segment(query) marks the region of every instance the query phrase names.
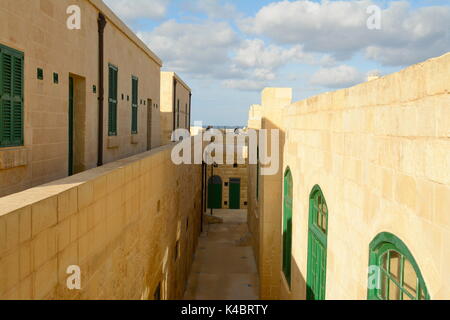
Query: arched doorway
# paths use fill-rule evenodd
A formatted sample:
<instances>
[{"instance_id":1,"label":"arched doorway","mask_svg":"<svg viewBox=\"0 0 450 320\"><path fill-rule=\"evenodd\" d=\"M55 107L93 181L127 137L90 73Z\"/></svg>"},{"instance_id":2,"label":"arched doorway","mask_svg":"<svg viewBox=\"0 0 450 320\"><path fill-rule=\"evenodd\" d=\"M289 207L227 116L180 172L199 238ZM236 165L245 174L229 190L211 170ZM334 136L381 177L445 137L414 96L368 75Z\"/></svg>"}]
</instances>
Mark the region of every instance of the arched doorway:
<instances>
[{"instance_id":1,"label":"arched doorway","mask_svg":"<svg viewBox=\"0 0 450 320\"><path fill-rule=\"evenodd\" d=\"M209 179L208 184L208 208L211 209L221 209L222 207L222 179L218 176L214 176Z\"/></svg>"},{"instance_id":2,"label":"arched doorway","mask_svg":"<svg viewBox=\"0 0 450 320\"><path fill-rule=\"evenodd\" d=\"M326 279L327 257L328 214L328 208L323 193L319 186L316 186L312 191L310 197L309 220L308 250L307 283L307 300L325 300L326 294Z\"/></svg>"}]
</instances>

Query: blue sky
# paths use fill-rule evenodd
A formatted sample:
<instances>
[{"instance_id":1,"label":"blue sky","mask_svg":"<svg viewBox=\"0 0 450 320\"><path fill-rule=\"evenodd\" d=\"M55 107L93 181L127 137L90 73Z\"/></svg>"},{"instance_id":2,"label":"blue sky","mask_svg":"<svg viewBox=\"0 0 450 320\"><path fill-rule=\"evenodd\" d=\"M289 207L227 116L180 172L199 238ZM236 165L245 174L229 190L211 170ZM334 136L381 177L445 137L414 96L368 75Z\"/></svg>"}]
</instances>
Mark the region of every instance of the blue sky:
<instances>
[{"instance_id":1,"label":"blue sky","mask_svg":"<svg viewBox=\"0 0 450 320\"><path fill-rule=\"evenodd\" d=\"M292 87L295 101L321 93L351 86L364 81L370 72L377 72L383 75L398 71L407 66L450 51L450 2L446 0L412 0L408 1L364 0L358 1L336 0L309 0L290 1L248 0L104 0L164 62L164 70L176 71L193 89L193 121L202 121L206 125L246 125L250 105L259 103L261 90L265 87ZM371 30L367 27L367 8L376 4L381 10L381 30Z\"/></svg>"}]
</instances>

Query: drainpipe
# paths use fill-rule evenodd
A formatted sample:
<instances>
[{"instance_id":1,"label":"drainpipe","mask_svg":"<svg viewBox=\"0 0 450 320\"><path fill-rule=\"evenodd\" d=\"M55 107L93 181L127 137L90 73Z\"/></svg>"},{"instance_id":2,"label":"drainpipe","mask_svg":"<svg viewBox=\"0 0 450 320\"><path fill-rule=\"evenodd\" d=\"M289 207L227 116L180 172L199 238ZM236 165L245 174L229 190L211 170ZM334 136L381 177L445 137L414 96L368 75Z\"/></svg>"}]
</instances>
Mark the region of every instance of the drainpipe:
<instances>
[{"instance_id":1,"label":"drainpipe","mask_svg":"<svg viewBox=\"0 0 450 320\"><path fill-rule=\"evenodd\" d=\"M192 92L190 92L189 95L189 107L188 122L188 129L190 133L191 119L191 113L192 109L191 108L192 96Z\"/></svg>"},{"instance_id":2,"label":"drainpipe","mask_svg":"<svg viewBox=\"0 0 450 320\"><path fill-rule=\"evenodd\" d=\"M207 200L208 202L207 193L207 166L205 162L203 162L204 172L204 184L203 196L204 200L203 207L203 214L206 213L207 209Z\"/></svg>"},{"instance_id":3,"label":"drainpipe","mask_svg":"<svg viewBox=\"0 0 450 320\"><path fill-rule=\"evenodd\" d=\"M104 72L103 74L104 66L104 29L107 23L105 16L101 13L99 13L98 20L98 28L99 38L98 47L99 51L98 80L99 91L98 104L99 111L98 128L98 159L97 166L103 166L103 135L104 127L103 129L104 117Z\"/></svg>"},{"instance_id":4,"label":"drainpipe","mask_svg":"<svg viewBox=\"0 0 450 320\"><path fill-rule=\"evenodd\" d=\"M214 178L213 180L214 174L214 164L212 164L211 167L211 185L213 184ZM211 216L213 216L213 210L212 205L210 209Z\"/></svg>"},{"instance_id":5,"label":"drainpipe","mask_svg":"<svg viewBox=\"0 0 450 320\"><path fill-rule=\"evenodd\" d=\"M201 199L201 234L203 231L203 216L205 211L204 210L204 203L205 199L204 197L205 191L204 193L205 185L205 164L206 163L202 162L202 185L201 194L202 192Z\"/></svg>"}]
</instances>

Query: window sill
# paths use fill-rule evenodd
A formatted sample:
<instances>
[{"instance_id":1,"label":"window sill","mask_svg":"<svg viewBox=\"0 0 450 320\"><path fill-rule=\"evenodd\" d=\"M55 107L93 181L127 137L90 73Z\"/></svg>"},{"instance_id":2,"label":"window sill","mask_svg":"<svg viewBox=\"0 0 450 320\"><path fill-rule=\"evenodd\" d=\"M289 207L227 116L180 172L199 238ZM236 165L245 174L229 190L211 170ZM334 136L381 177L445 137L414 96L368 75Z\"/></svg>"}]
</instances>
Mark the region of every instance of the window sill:
<instances>
[{"instance_id":1,"label":"window sill","mask_svg":"<svg viewBox=\"0 0 450 320\"><path fill-rule=\"evenodd\" d=\"M0 170L10 169L19 167L26 166L28 162L28 152L27 148L23 147L14 147L10 148L0 148Z\"/></svg>"},{"instance_id":2,"label":"window sill","mask_svg":"<svg viewBox=\"0 0 450 320\"><path fill-rule=\"evenodd\" d=\"M109 136L107 142L107 148L110 149L115 149L119 147L119 138L116 136Z\"/></svg>"},{"instance_id":3,"label":"window sill","mask_svg":"<svg viewBox=\"0 0 450 320\"><path fill-rule=\"evenodd\" d=\"M132 134L131 136L131 140L130 143L134 145L140 144L139 143L139 136L136 134Z\"/></svg>"}]
</instances>

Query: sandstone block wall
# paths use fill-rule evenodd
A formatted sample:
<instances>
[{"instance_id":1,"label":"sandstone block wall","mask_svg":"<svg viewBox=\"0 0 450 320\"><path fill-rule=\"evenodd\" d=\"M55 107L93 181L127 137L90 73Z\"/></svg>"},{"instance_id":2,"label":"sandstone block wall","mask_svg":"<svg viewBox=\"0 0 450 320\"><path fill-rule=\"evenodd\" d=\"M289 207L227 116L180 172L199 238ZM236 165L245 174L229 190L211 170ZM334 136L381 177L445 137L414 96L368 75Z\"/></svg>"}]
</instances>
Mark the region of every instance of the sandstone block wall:
<instances>
[{"instance_id":1,"label":"sandstone block wall","mask_svg":"<svg viewBox=\"0 0 450 320\"><path fill-rule=\"evenodd\" d=\"M329 211L329 224L326 299L367 299L367 279L370 242L381 232L393 233L404 242L417 260L432 299L449 299L450 287L448 266L450 262L450 139L450 53L410 67L400 72L350 88L320 95L289 105L276 114L263 116L263 128L279 115L283 118L279 127L286 135L282 173L289 166L293 176L293 211L292 286L289 290L281 272L271 272L280 265L280 259L270 258L261 265L261 290L278 282L280 290L271 294L271 298L305 299L305 281L307 274L307 261L309 196L315 184L321 187L327 202ZM282 202L281 196L271 200L265 199L259 212L261 220L270 219L282 221L282 209L267 211L265 206ZM265 238L281 244L281 228L265 231L260 227L260 253L265 251ZM263 181L263 188L280 188L282 180L272 181Z\"/></svg>"},{"instance_id":2,"label":"sandstone block wall","mask_svg":"<svg viewBox=\"0 0 450 320\"><path fill-rule=\"evenodd\" d=\"M253 246L257 256L260 279L260 299L279 299L281 282L278 275L281 273L281 241L279 237L281 233L281 218L277 213L282 211L282 181L283 173L281 167L275 175L260 175L259 180L259 199L256 201L256 166L249 166L249 179L251 179L251 186L249 197L250 201L248 214L249 228L253 234ZM261 123L255 127L268 130L269 136L270 137L270 130L274 129L279 130L279 148L283 147L285 142L285 133L282 127L283 123L282 121L283 107L292 102L292 90L287 88L266 88L262 93L261 102L261 106L257 108L261 118ZM274 157L279 156L279 165L282 166L283 162L283 152L280 148L278 155L269 155ZM272 150L272 141L269 137L268 142L268 150Z\"/></svg>"},{"instance_id":3,"label":"sandstone block wall","mask_svg":"<svg viewBox=\"0 0 450 320\"><path fill-rule=\"evenodd\" d=\"M163 299L178 299L182 298L200 231L201 203L201 166L174 166L171 160L171 146L167 146L126 159L61 180L0 199L0 299L153 299L155 291L161 284ZM80 265L82 290L68 291L66 284L67 276L66 271L69 265Z\"/></svg>"}]
</instances>

